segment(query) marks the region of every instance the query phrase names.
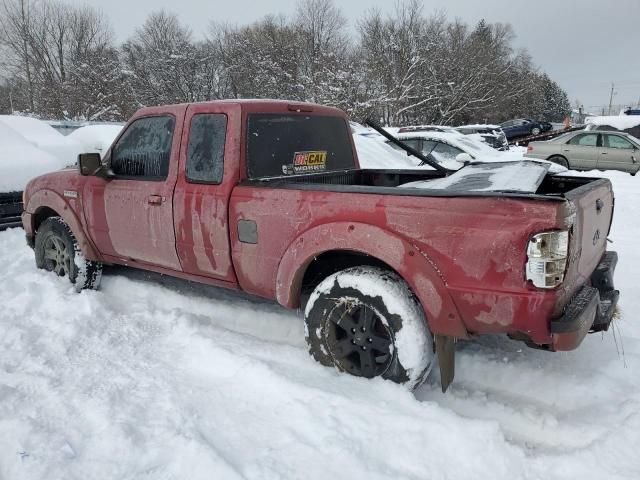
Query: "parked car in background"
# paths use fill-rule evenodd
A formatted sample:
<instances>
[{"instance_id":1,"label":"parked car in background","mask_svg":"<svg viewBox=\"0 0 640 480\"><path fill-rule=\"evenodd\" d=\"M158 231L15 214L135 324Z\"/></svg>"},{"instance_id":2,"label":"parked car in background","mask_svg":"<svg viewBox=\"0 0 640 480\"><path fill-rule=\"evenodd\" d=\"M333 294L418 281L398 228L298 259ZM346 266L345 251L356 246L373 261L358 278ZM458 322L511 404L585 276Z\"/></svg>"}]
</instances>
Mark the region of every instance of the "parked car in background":
<instances>
[{"instance_id":1,"label":"parked car in background","mask_svg":"<svg viewBox=\"0 0 640 480\"><path fill-rule=\"evenodd\" d=\"M455 130L465 135L472 135L479 138L491 147L501 151L509 149L508 141L505 134L499 125L479 124L466 125L455 127Z\"/></svg>"},{"instance_id":2,"label":"parked car in background","mask_svg":"<svg viewBox=\"0 0 640 480\"><path fill-rule=\"evenodd\" d=\"M613 131L584 131L583 130L568 133L548 141L530 142L525 157L530 158L548 160L573 170L620 170L635 175L640 167L640 141L634 137L623 132Z\"/></svg>"},{"instance_id":3,"label":"parked car in background","mask_svg":"<svg viewBox=\"0 0 640 480\"><path fill-rule=\"evenodd\" d=\"M468 163L481 162L494 162L519 161L524 158L517 150L509 151L498 151L485 143L470 136L455 132L415 132L401 133L395 136L404 143L417 150L427 157L450 169L459 169ZM566 169L554 163L550 168L550 173L560 173ZM397 149L402 149L398 146L389 141L389 145Z\"/></svg>"},{"instance_id":4,"label":"parked car in background","mask_svg":"<svg viewBox=\"0 0 640 480\"><path fill-rule=\"evenodd\" d=\"M26 184L34 177L61 169L65 166L58 158L40 149L28 141L19 133L6 125L0 122L0 231L8 228L21 226L20 216L23 210L22 197L22 192Z\"/></svg>"},{"instance_id":5,"label":"parked car in background","mask_svg":"<svg viewBox=\"0 0 640 480\"><path fill-rule=\"evenodd\" d=\"M17 132L29 142L36 147L56 157L66 165L74 165L77 161L78 154L83 153L83 148L79 143L60 133L44 121L34 118L22 116L8 115L0 115L0 123L12 129Z\"/></svg>"},{"instance_id":6,"label":"parked car in background","mask_svg":"<svg viewBox=\"0 0 640 480\"><path fill-rule=\"evenodd\" d=\"M407 126L401 127L394 133L400 133L423 132L441 132L445 133L450 132L456 132L456 129L453 127L441 125L417 125L415 126Z\"/></svg>"},{"instance_id":7,"label":"parked car in background","mask_svg":"<svg viewBox=\"0 0 640 480\"><path fill-rule=\"evenodd\" d=\"M619 131L627 133L639 139L640 139L640 115L620 115L616 116L595 116L589 117L585 120L586 124L585 130L608 131Z\"/></svg>"},{"instance_id":8,"label":"parked car in background","mask_svg":"<svg viewBox=\"0 0 640 480\"><path fill-rule=\"evenodd\" d=\"M501 123L500 125L508 140L531 135L537 135L541 133L552 129L552 125L547 122L541 122L530 119L514 119Z\"/></svg>"},{"instance_id":9,"label":"parked car in background","mask_svg":"<svg viewBox=\"0 0 640 480\"><path fill-rule=\"evenodd\" d=\"M386 143L386 139L379 133L372 129L351 121L350 124L351 129L360 167L364 169L408 169L421 168L419 160L393 148Z\"/></svg>"},{"instance_id":10,"label":"parked car in background","mask_svg":"<svg viewBox=\"0 0 640 480\"><path fill-rule=\"evenodd\" d=\"M84 153L98 153L103 156L121 131L124 124L110 124L108 125L88 125L80 127L75 130L68 135L69 138L79 143L82 147Z\"/></svg>"}]
</instances>

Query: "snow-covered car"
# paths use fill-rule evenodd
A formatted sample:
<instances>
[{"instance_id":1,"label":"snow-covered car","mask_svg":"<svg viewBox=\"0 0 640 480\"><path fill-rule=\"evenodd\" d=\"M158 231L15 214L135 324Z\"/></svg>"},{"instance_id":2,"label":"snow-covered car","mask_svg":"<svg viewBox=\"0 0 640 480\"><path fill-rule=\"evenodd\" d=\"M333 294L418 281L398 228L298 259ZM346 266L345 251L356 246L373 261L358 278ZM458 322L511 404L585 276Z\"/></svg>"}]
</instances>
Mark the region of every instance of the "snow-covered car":
<instances>
[{"instance_id":1,"label":"snow-covered car","mask_svg":"<svg viewBox=\"0 0 640 480\"><path fill-rule=\"evenodd\" d=\"M0 115L0 123L12 129L17 132L29 142L36 147L56 157L66 165L73 165L77 162L77 158L80 153L84 153L82 147L79 143L60 133L44 121L35 118L11 115Z\"/></svg>"},{"instance_id":2,"label":"snow-covered car","mask_svg":"<svg viewBox=\"0 0 640 480\"><path fill-rule=\"evenodd\" d=\"M620 115L616 116L599 116L587 117L585 130L608 131L620 131L628 134L640 140L640 115Z\"/></svg>"},{"instance_id":3,"label":"snow-covered car","mask_svg":"<svg viewBox=\"0 0 640 480\"><path fill-rule=\"evenodd\" d=\"M520 161L524 159L522 151L517 149L506 151L499 151L476 139L456 131L452 132L421 132L399 133L396 137L404 143L417 150L425 156L434 160L439 164L449 169L457 170L470 163L487 163ZM550 163L549 172L554 174L563 172L567 169L554 163L543 160L538 161ZM389 141L390 146L402 151L402 148Z\"/></svg>"},{"instance_id":4,"label":"snow-covered car","mask_svg":"<svg viewBox=\"0 0 640 480\"><path fill-rule=\"evenodd\" d=\"M425 132L456 132L456 129L453 127L442 125L418 125L414 126L405 126L398 129L396 133L402 133Z\"/></svg>"},{"instance_id":5,"label":"snow-covered car","mask_svg":"<svg viewBox=\"0 0 640 480\"><path fill-rule=\"evenodd\" d=\"M122 129L123 124L102 124L100 125L87 125L79 128L70 133L68 137L81 145L83 150L82 153L98 153L103 157Z\"/></svg>"},{"instance_id":6,"label":"snow-covered car","mask_svg":"<svg viewBox=\"0 0 640 480\"><path fill-rule=\"evenodd\" d=\"M350 122L351 129L359 161L360 167L366 169L411 169L420 167L420 160L409 156L404 152L399 151L386 144L386 140L381 134L370 128L364 126L355 122Z\"/></svg>"},{"instance_id":7,"label":"snow-covered car","mask_svg":"<svg viewBox=\"0 0 640 480\"><path fill-rule=\"evenodd\" d=\"M22 191L29 180L42 174L58 170L64 167L63 163L56 157L36 147L17 132L0 122L0 230L21 225L20 215L22 211Z\"/></svg>"},{"instance_id":8,"label":"snow-covered car","mask_svg":"<svg viewBox=\"0 0 640 480\"><path fill-rule=\"evenodd\" d=\"M493 148L501 151L510 149L506 136L499 125L481 124L471 124L469 125L463 125L455 128L455 130L465 135L469 135L479 139Z\"/></svg>"}]
</instances>

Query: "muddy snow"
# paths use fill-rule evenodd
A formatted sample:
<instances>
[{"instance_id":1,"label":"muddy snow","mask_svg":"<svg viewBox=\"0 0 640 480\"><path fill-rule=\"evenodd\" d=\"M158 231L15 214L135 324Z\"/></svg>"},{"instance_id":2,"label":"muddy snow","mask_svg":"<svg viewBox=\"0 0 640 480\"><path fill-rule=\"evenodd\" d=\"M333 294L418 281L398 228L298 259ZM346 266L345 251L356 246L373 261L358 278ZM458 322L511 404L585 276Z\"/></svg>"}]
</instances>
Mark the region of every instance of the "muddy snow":
<instances>
[{"instance_id":1,"label":"muddy snow","mask_svg":"<svg viewBox=\"0 0 640 480\"><path fill-rule=\"evenodd\" d=\"M590 335L576 352L554 354L533 350L500 336L459 344L454 385L443 395L436 381L420 388L414 395L389 382L346 377L313 362L306 352L301 314L237 294L121 269L106 271L101 291L76 294L66 282L35 268L32 251L26 246L21 229L0 233L0 479L72 479L76 478L151 479L325 479L329 478L414 479L638 479L640 473L640 327L634 312L640 311L640 287L636 272L640 266L639 233L640 178L610 173L617 197L611 247L621 255L615 280L621 291L620 316L612 333Z\"/></svg>"}]
</instances>

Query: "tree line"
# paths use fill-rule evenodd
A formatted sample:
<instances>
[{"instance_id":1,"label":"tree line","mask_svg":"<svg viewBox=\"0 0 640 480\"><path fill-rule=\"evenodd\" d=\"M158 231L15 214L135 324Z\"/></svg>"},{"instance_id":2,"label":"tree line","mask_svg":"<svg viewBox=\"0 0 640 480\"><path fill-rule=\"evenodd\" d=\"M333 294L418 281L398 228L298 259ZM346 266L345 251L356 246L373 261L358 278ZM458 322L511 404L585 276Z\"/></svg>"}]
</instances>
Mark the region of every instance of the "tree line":
<instances>
[{"instance_id":1,"label":"tree line","mask_svg":"<svg viewBox=\"0 0 640 480\"><path fill-rule=\"evenodd\" d=\"M563 119L570 109L566 91L536 67L527 51L514 49L514 32L509 24L482 22L472 26L439 12L426 14L419 0L399 1L389 16L373 9L366 13L352 26L332 0L300 0L291 15L269 15L250 25L211 24L203 38L199 38L170 11L153 12L125 43L117 44L108 19L92 6L74 6L58 0L1 0L0 14L0 112L19 112L53 119L124 120L141 106L232 98L277 98L314 102L340 107L356 119L371 115L386 124L496 122L516 117L529 117L555 121Z\"/></svg>"}]
</instances>

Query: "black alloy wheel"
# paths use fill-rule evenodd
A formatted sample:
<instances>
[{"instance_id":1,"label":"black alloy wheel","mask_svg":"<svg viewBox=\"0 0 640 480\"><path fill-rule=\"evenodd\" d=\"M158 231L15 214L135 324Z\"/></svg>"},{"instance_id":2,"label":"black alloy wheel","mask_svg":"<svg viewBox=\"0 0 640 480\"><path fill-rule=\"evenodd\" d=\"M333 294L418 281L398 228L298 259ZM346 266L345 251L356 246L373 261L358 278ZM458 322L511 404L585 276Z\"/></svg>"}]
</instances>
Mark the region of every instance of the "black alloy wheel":
<instances>
[{"instance_id":1,"label":"black alloy wheel","mask_svg":"<svg viewBox=\"0 0 640 480\"><path fill-rule=\"evenodd\" d=\"M371 378L381 375L389 368L392 359L393 337L391 330L371 307L361 303L344 302L333 310L327 319L327 345L331 354L339 368L354 375Z\"/></svg>"}]
</instances>

